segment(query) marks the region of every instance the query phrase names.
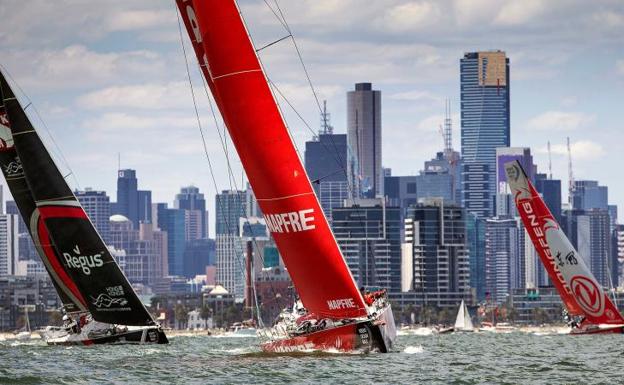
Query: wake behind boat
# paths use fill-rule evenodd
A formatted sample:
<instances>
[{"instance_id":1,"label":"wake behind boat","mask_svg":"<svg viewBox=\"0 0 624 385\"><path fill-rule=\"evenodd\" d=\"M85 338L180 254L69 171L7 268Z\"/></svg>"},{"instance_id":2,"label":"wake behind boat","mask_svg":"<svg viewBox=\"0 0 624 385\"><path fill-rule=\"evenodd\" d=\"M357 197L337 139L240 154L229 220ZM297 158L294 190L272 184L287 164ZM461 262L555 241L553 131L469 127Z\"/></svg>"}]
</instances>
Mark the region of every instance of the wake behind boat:
<instances>
[{"instance_id":1,"label":"wake behind boat","mask_svg":"<svg viewBox=\"0 0 624 385\"><path fill-rule=\"evenodd\" d=\"M312 349L345 351L364 350L389 351L396 334L392 310L384 294L366 301L358 288L332 233L288 132L236 4L234 0L175 0L178 7L204 76L232 139L269 229L301 300L302 306L289 313L283 313L275 327L266 335L270 340L260 346L267 352L281 352Z\"/></svg>"},{"instance_id":2,"label":"wake behind boat","mask_svg":"<svg viewBox=\"0 0 624 385\"><path fill-rule=\"evenodd\" d=\"M48 329L41 334L51 344L87 344L117 342L167 343L167 338L138 297L56 166L24 111L20 105L4 76L0 73L0 167L39 255L63 304L65 313L65 327Z\"/></svg>"}]
</instances>

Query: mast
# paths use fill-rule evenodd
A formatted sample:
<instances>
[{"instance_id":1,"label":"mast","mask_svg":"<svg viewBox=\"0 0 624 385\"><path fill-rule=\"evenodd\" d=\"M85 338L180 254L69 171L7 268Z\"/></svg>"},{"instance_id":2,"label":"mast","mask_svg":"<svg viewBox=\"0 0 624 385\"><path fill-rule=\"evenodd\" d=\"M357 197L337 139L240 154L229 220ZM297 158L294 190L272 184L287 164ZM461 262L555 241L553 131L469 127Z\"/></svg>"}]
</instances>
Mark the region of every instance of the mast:
<instances>
[{"instance_id":1,"label":"mast","mask_svg":"<svg viewBox=\"0 0 624 385\"><path fill-rule=\"evenodd\" d=\"M231 0L208 0L202 1L176 0L208 85L216 101L269 228L301 299L308 311L323 317L338 319L368 316L366 306L331 231L287 130L235 2Z\"/></svg>"},{"instance_id":2,"label":"mast","mask_svg":"<svg viewBox=\"0 0 624 385\"><path fill-rule=\"evenodd\" d=\"M46 258L54 267L54 272L62 276L62 283L81 299L81 304L90 311L94 319L101 322L128 325L154 325L153 319L134 291L56 166L40 138L10 88L4 77L0 75L0 91L8 118L15 149L21 163L22 175L28 186L36 208L29 217L24 217L25 222L30 225L30 231L35 245L39 245Z\"/></svg>"}]
</instances>

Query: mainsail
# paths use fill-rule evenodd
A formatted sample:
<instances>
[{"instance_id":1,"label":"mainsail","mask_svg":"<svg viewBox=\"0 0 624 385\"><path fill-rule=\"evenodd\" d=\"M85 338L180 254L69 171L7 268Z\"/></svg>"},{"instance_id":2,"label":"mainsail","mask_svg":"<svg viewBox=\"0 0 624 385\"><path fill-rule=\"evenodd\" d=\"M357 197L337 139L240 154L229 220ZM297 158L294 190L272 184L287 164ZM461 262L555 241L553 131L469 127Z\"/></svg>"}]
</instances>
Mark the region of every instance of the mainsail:
<instances>
[{"instance_id":1,"label":"mainsail","mask_svg":"<svg viewBox=\"0 0 624 385\"><path fill-rule=\"evenodd\" d=\"M82 310L86 307L97 321L109 323L129 325L150 325L155 323L139 299L105 245L80 204L65 181L9 86L4 76L0 72L0 89L16 156L14 160L19 165L10 170L18 170L27 188L17 195L30 191L31 201L24 198L19 199L27 204L20 208L25 221L30 227L31 235L36 246L44 255L43 259L57 286L68 297ZM29 202L35 202L36 208L27 209ZM17 178L18 174L14 173L12 177Z\"/></svg>"},{"instance_id":2,"label":"mainsail","mask_svg":"<svg viewBox=\"0 0 624 385\"><path fill-rule=\"evenodd\" d=\"M536 249L548 273L551 280L557 289L570 315L583 315L587 321L596 324L624 324L624 319L586 265L583 259L574 248L555 220L549 209L532 184L518 161L505 163L505 171L518 211Z\"/></svg>"},{"instance_id":3,"label":"mainsail","mask_svg":"<svg viewBox=\"0 0 624 385\"><path fill-rule=\"evenodd\" d=\"M227 127L269 228L304 305L310 312L324 317L347 318L367 315L365 304L331 231L293 144L272 94L235 2L231 0L208 0L202 1L176 0L205 77Z\"/></svg>"}]
</instances>

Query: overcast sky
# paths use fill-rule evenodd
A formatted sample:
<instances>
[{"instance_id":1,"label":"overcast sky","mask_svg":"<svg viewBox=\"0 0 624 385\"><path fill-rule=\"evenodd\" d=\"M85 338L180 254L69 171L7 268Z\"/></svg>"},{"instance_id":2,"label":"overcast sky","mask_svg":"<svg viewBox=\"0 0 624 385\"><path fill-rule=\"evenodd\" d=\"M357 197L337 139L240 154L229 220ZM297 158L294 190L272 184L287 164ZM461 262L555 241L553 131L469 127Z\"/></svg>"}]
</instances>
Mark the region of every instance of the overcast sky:
<instances>
[{"instance_id":1,"label":"overcast sky","mask_svg":"<svg viewBox=\"0 0 624 385\"><path fill-rule=\"evenodd\" d=\"M318 95L327 101L336 133L346 132L346 93L357 82L370 82L382 92L383 162L396 175L414 175L443 145L437 127L442 123L445 97L452 100L455 146L459 148L459 60L466 51L502 49L511 60L511 145L531 147L541 172L547 170L546 142L551 141L553 153L553 174L567 185L566 136L571 137L575 178L596 179L609 186L609 201L624 207L624 181L617 165L624 162L624 2L617 0L590 1L526 0L516 1L482 0L429 1L283 0L279 3L294 34ZM46 125L39 120L32 109L27 110L54 155L59 152L47 133L46 126L76 175L71 185L106 190L115 201L118 152L122 168L136 168L140 189L152 189L154 202L171 202L181 186L195 184L206 194L213 226L215 194L194 113L173 0L93 1L1 0L0 5L0 62L38 109ZM268 75L316 131L319 124L318 110L291 41L286 40L260 52ZM184 37L209 155L215 169L218 190L230 188L225 159L186 33ZM246 0L239 2L257 48L287 34L263 0ZM312 134L284 104L289 126L300 150ZM241 185L240 165L234 160L236 187ZM16 90L23 102L25 95Z\"/></svg>"}]
</instances>

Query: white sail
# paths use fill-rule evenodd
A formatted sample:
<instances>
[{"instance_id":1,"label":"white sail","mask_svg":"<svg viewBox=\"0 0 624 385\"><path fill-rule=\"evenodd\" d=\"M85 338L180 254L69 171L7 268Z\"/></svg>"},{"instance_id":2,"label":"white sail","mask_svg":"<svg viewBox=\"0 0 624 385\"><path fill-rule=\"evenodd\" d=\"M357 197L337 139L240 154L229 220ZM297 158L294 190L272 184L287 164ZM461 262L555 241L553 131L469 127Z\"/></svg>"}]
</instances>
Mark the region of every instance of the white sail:
<instances>
[{"instance_id":1,"label":"white sail","mask_svg":"<svg viewBox=\"0 0 624 385\"><path fill-rule=\"evenodd\" d=\"M455 330L472 331L474 328L471 319L470 315L466 306L464 300L462 300L458 312L455 324Z\"/></svg>"}]
</instances>

